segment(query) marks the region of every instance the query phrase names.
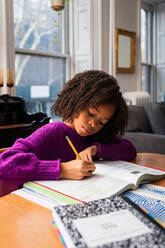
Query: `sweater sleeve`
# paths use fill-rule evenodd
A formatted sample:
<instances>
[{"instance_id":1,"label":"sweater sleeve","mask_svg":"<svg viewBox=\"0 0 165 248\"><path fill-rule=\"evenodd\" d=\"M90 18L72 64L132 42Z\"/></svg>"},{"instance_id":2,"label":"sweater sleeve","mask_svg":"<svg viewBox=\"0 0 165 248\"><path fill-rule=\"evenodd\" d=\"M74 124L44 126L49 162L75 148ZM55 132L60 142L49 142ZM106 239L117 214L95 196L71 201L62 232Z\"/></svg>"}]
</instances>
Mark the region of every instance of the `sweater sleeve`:
<instances>
[{"instance_id":1,"label":"sweater sleeve","mask_svg":"<svg viewBox=\"0 0 165 248\"><path fill-rule=\"evenodd\" d=\"M33 144L30 141L34 138L28 138L26 139L18 139L14 145L0 155L0 179L8 182L13 184L20 185L24 183L25 182L33 180L48 180L52 179L57 180L59 179L60 169L60 159L52 160L46 160L38 155L36 144L37 143ZM43 147L43 153L46 147ZM40 147L41 149L41 144Z\"/></svg>"},{"instance_id":2,"label":"sweater sleeve","mask_svg":"<svg viewBox=\"0 0 165 248\"><path fill-rule=\"evenodd\" d=\"M101 144L97 142L96 142L92 145L97 145L98 147L98 151L95 157L96 159L100 159L101 158L107 160L121 160L130 161L135 159L136 155L136 149L130 141L124 138L118 137L117 137L114 143L110 144Z\"/></svg>"}]
</instances>

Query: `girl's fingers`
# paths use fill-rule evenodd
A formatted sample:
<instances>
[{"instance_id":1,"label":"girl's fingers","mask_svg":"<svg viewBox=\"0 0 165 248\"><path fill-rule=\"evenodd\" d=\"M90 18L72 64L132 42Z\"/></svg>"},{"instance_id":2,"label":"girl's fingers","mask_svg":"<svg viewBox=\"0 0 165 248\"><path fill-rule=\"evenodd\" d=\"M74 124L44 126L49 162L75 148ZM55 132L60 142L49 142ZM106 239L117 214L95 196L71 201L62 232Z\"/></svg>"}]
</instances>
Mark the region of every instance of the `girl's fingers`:
<instances>
[{"instance_id":1,"label":"girl's fingers","mask_svg":"<svg viewBox=\"0 0 165 248\"><path fill-rule=\"evenodd\" d=\"M92 163L93 164L89 164L89 161L91 163L89 160L87 164L84 164L84 169L83 167L84 171L88 172L92 172L95 171L96 168L94 164Z\"/></svg>"},{"instance_id":2,"label":"girl's fingers","mask_svg":"<svg viewBox=\"0 0 165 248\"><path fill-rule=\"evenodd\" d=\"M84 156L83 160L94 162L93 161L91 154L88 154L88 153Z\"/></svg>"},{"instance_id":3,"label":"girl's fingers","mask_svg":"<svg viewBox=\"0 0 165 248\"><path fill-rule=\"evenodd\" d=\"M88 171L95 171L95 167L94 166L92 167L88 167Z\"/></svg>"},{"instance_id":4,"label":"girl's fingers","mask_svg":"<svg viewBox=\"0 0 165 248\"><path fill-rule=\"evenodd\" d=\"M91 177L93 175L92 172L88 172L84 175L87 177Z\"/></svg>"},{"instance_id":5,"label":"girl's fingers","mask_svg":"<svg viewBox=\"0 0 165 248\"><path fill-rule=\"evenodd\" d=\"M93 160L91 154L87 154L88 160L92 162L93 162Z\"/></svg>"},{"instance_id":6,"label":"girl's fingers","mask_svg":"<svg viewBox=\"0 0 165 248\"><path fill-rule=\"evenodd\" d=\"M93 162L92 156L95 155L96 152L93 153L94 149L93 147L90 147L86 149L81 152L80 151L80 156L82 160L90 161Z\"/></svg>"}]
</instances>

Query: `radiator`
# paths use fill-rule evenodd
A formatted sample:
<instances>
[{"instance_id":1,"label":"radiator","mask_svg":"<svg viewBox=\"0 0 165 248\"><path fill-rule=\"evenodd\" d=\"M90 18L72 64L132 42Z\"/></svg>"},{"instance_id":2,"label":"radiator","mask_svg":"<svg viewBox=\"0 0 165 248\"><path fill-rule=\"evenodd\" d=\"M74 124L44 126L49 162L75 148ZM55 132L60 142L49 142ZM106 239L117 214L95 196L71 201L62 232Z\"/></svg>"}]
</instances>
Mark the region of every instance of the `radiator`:
<instances>
[{"instance_id":1,"label":"radiator","mask_svg":"<svg viewBox=\"0 0 165 248\"><path fill-rule=\"evenodd\" d=\"M123 96L126 101L127 105L142 105L146 103L150 102L150 94L148 92L142 91L134 91L130 92L125 92L124 91Z\"/></svg>"}]
</instances>

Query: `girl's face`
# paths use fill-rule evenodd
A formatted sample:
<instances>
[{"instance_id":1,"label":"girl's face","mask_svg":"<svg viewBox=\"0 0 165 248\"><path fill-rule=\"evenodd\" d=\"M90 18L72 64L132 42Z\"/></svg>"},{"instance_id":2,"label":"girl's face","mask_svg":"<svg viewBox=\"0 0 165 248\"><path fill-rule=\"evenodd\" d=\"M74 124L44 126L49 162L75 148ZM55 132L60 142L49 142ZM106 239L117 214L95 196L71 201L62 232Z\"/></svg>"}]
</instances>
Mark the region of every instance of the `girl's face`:
<instances>
[{"instance_id":1,"label":"girl's face","mask_svg":"<svg viewBox=\"0 0 165 248\"><path fill-rule=\"evenodd\" d=\"M101 105L95 108L92 107L86 110L81 111L78 115L74 117L72 123L68 125L75 130L80 136L87 136L92 135L100 131L104 126L110 119L114 113L115 111L115 106L111 104L104 104L106 105Z\"/></svg>"}]
</instances>

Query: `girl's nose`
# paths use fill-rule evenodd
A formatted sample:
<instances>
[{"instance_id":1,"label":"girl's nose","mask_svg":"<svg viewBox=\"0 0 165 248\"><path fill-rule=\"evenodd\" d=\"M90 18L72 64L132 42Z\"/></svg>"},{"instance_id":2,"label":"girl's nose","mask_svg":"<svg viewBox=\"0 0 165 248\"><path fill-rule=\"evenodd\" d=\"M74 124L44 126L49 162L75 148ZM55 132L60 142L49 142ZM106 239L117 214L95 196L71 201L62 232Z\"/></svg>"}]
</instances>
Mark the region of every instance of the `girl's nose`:
<instances>
[{"instance_id":1,"label":"girl's nose","mask_svg":"<svg viewBox=\"0 0 165 248\"><path fill-rule=\"evenodd\" d=\"M88 123L88 124L94 128L96 125L95 126L95 121L90 120Z\"/></svg>"}]
</instances>

